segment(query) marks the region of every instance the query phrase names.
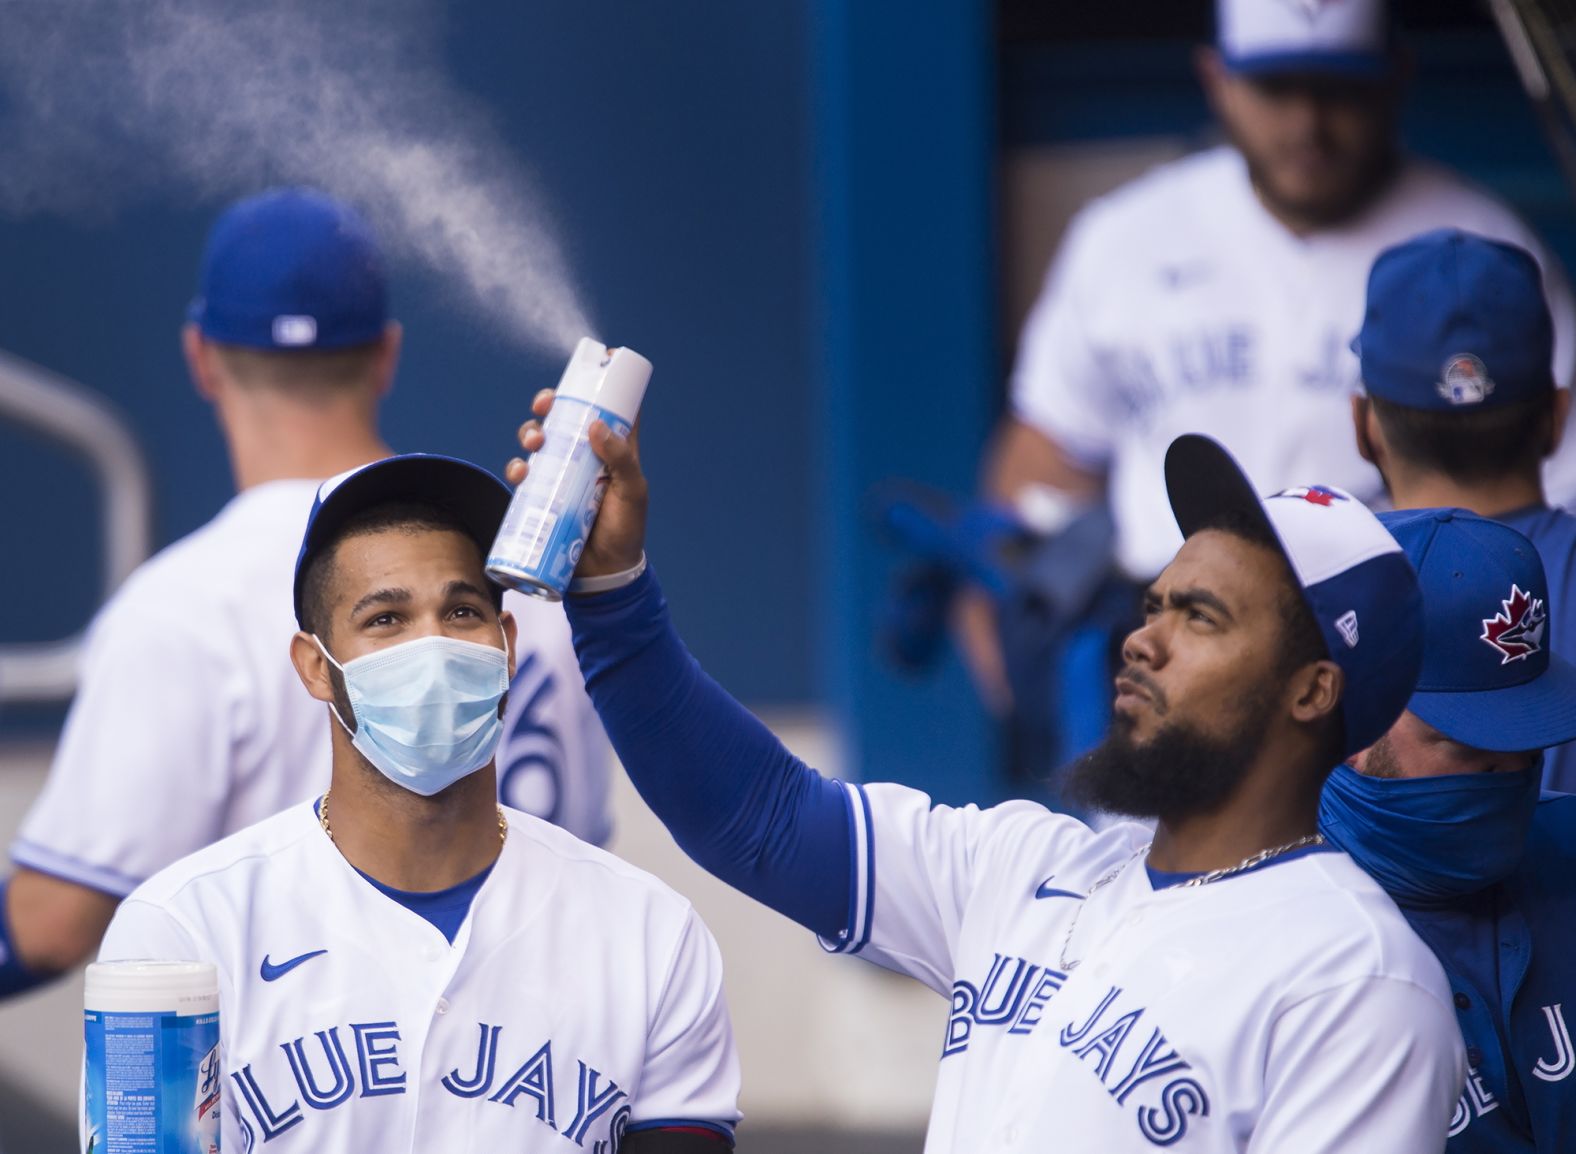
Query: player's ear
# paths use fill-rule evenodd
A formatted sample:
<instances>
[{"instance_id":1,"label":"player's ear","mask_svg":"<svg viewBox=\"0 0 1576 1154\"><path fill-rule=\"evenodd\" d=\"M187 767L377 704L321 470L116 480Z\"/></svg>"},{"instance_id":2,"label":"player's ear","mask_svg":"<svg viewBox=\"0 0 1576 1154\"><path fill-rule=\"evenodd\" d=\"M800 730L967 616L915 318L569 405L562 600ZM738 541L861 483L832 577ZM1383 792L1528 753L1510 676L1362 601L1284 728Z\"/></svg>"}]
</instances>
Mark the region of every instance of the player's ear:
<instances>
[{"instance_id":1,"label":"player's ear","mask_svg":"<svg viewBox=\"0 0 1576 1154\"><path fill-rule=\"evenodd\" d=\"M374 384L376 395L381 398L387 395L391 390L403 342L403 328L398 322L390 320L385 326L384 331L378 342L378 348L373 373Z\"/></svg>"},{"instance_id":2,"label":"player's ear","mask_svg":"<svg viewBox=\"0 0 1576 1154\"><path fill-rule=\"evenodd\" d=\"M1369 398L1359 393L1351 397L1351 410L1354 433L1359 454L1365 461L1380 467L1380 450L1376 448L1375 439L1382 439L1382 430L1378 429Z\"/></svg>"},{"instance_id":3,"label":"player's ear","mask_svg":"<svg viewBox=\"0 0 1576 1154\"><path fill-rule=\"evenodd\" d=\"M1300 723L1314 724L1338 711L1344 687L1344 673L1332 660L1322 659L1305 665L1293 675L1289 687L1292 718Z\"/></svg>"},{"instance_id":4,"label":"player's ear","mask_svg":"<svg viewBox=\"0 0 1576 1154\"><path fill-rule=\"evenodd\" d=\"M194 388L205 400L212 402L217 398L214 363L214 349L202 335L196 324L189 322L183 326L181 336L182 350Z\"/></svg>"},{"instance_id":5,"label":"player's ear","mask_svg":"<svg viewBox=\"0 0 1576 1154\"><path fill-rule=\"evenodd\" d=\"M1219 52L1213 45L1201 44L1194 49L1193 58L1195 72L1207 102L1218 119L1221 114L1224 95L1223 91L1226 80L1226 72Z\"/></svg>"},{"instance_id":6,"label":"player's ear","mask_svg":"<svg viewBox=\"0 0 1576 1154\"><path fill-rule=\"evenodd\" d=\"M332 666L312 635L299 631L293 635L290 644L290 658L301 682L313 698L326 703L334 703L335 697L332 676Z\"/></svg>"},{"instance_id":7,"label":"player's ear","mask_svg":"<svg viewBox=\"0 0 1576 1154\"><path fill-rule=\"evenodd\" d=\"M511 682L516 671L517 631L517 622L513 614L507 610L502 610L499 615L499 621L503 631L506 643L505 647L508 657L508 672Z\"/></svg>"}]
</instances>

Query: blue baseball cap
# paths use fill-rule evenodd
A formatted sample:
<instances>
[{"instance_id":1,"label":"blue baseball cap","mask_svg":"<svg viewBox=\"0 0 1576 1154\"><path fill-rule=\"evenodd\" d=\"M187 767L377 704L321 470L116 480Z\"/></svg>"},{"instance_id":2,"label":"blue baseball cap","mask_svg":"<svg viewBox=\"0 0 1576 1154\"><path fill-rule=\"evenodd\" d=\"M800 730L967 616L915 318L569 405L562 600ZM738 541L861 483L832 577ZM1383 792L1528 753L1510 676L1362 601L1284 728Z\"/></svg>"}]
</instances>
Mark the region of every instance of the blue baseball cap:
<instances>
[{"instance_id":1,"label":"blue baseball cap","mask_svg":"<svg viewBox=\"0 0 1576 1154\"><path fill-rule=\"evenodd\" d=\"M486 557L513 495L506 484L488 471L470 462L442 455L414 453L389 457L348 471L321 483L310 511L295 567L293 596L297 623L301 625L303 581L312 560L335 543L346 524L363 510L392 501L411 501L438 504L458 519ZM495 587L495 600L501 601L502 587Z\"/></svg>"},{"instance_id":2,"label":"blue baseball cap","mask_svg":"<svg viewBox=\"0 0 1576 1154\"><path fill-rule=\"evenodd\" d=\"M1516 246L1458 230L1435 230L1383 251L1376 260L1369 275L1365 319L1352 348L1358 354L1363 387L1368 394L1407 408L1440 411L1465 411L1514 403L1555 389L1552 369L1554 333L1539 266L1531 254Z\"/></svg>"},{"instance_id":3,"label":"blue baseball cap","mask_svg":"<svg viewBox=\"0 0 1576 1154\"><path fill-rule=\"evenodd\" d=\"M1171 442L1165 458L1165 476L1171 507L1184 537L1206 528L1223 516L1238 516L1258 523L1279 546L1324 639L1328 657L1343 671L1345 683L1341 701L1345 756L1367 747L1390 728L1411 699L1424 653L1423 604L1415 572L1396 540L1360 501L1340 489L1318 485L1295 488L1261 499L1240 466L1220 444L1202 435L1186 434Z\"/></svg>"},{"instance_id":4,"label":"blue baseball cap","mask_svg":"<svg viewBox=\"0 0 1576 1154\"><path fill-rule=\"evenodd\" d=\"M1240 75L1327 75L1374 79L1391 74L1396 66L1386 0L1217 0L1216 13L1217 46L1227 70Z\"/></svg>"},{"instance_id":5,"label":"blue baseball cap","mask_svg":"<svg viewBox=\"0 0 1576 1154\"><path fill-rule=\"evenodd\" d=\"M237 202L221 215L210 232L202 262L198 295L188 308L188 317L207 338L220 343L270 350L343 348L372 342L382 336L388 321L384 269L379 249L369 226L350 206L318 191L302 188L275 189Z\"/></svg>"},{"instance_id":6,"label":"blue baseball cap","mask_svg":"<svg viewBox=\"0 0 1576 1154\"><path fill-rule=\"evenodd\" d=\"M1550 651L1548 640L1548 588L1543 564L1533 543L1516 530L1461 509L1424 509L1381 514L1381 519L1406 552L1418 572L1424 600L1425 636L1423 668L1408 710L1447 737L1475 749L1518 752L1540 750L1576 739L1576 666Z\"/></svg>"}]
</instances>

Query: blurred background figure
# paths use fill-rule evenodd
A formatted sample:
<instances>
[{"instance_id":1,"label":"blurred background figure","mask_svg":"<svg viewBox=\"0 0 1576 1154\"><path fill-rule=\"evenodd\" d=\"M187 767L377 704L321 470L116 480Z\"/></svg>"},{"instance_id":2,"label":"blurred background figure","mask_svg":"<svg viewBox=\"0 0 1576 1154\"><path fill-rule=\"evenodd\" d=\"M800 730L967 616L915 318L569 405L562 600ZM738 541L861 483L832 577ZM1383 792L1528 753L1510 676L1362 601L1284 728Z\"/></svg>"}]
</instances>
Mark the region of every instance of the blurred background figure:
<instances>
[{"instance_id":1,"label":"blurred background figure","mask_svg":"<svg viewBox=\"0 0 1576 1154\"><path fill-rule=\"evenodd\" d=\"M1165 165L1083 207L1066 232L1041 294L1024 326L1012 378L1010 410L993 437L982 472L985 498L1015 511L1033 554L1068 551L1056 538L1092 508L1112 519L1110 580L1078 605L1063 596L1052 621L1024 610L1022 597L969 595L958 603L958 633L981 693L995 710L1012 716L1016 756L1045 772L1070 754L1055 719L1070 715L1098 734L1099 704L1058 699L1089 681L1048 677L1067 656L1080 660L1089 644L1066 645L1074 628L1121 637L1136 601L1110 592L1110 584L1139 586L1153 576L1179 541L1163 500L1159 466L1165 445L1178 434L1197 430L1222 439L1269 492L1318 477L1371 501L1381 480L1345 435L1344 418L1357 367L1348 346L1361 321L1363 288L1372 259L1384 248L1421 231L1453 225L1514 241L1543 260L1559 341L1553 364L1557 380L1570 379L1573 306L1564 276L1512 210L1453 173L1404 152L1397 132L1408 60L1384 0L1305 4L1284 0L1219 0L1215 44L1197 51L1198 77L1229 142ZM1555 479L1557 497L1576 491L1575 460Z\"/></svg>"},{"instance_id":2,"label":"blurred background figure","mask_svg":"<svg viewBox=\"0 0 1576 1154\"><path fill-rule=\"evenodd\" d=\"M320 481L391 453L378 432L378 408L392 385L403 332L388 316L383 261L370 229L349 206L310 189L285 189L256 196L230 207L213 227L182 343L192 382L214 410L229 453L237 494L209 524L156 555L126 582L93 623L81 679L45 788L11 849L17 869L5 883L0 994L16 993L91 958L120 898L162 866L322 790L328 776L324 713L300 687L288 658L294 552ZM582 690L559 607L520 598L520 675L499 757L512 803L529 802L583 836L605 839L608 752Z\"/></svg>"},{"instance_id":3,"label":"blurred background figure","mask_svg":"<svg viewBox=\"0 0 1576 1154\"><path fill-rule=\"evenodd\" d=\"M1548 502L1540 469L1562 443L1570 405L1569 387L1557 387L1547 369L1555 336L1534 258L1514 246L1453 230L1430 233L1385 251L1374 264L1366 295L1366 316L1357 342L1363 391L1351 401L1358 449L1379 471L1397 510L1456 506L1510 525L1532 540L1542 558L1552 593L1546 601L1524 589L1522 601L1482 617L1485 637L1497 615L1526 635L1526 644L1498 651L1504 665L1531 678L1539 652L1576 653L1576 586L1576 517ZM1549 789L1576 793L1576 749L1560 743L1544 753L1543 782Z\"/></svg>"}]
</instances>

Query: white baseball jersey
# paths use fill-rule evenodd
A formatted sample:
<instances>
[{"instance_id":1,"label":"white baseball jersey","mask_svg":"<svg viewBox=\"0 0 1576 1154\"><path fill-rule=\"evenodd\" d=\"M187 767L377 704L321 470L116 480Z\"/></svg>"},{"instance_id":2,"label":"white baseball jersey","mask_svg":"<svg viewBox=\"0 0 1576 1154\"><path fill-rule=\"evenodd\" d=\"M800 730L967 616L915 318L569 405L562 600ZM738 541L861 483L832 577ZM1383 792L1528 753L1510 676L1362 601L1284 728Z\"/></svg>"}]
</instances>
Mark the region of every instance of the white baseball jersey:
<instances>
[{"instance_id":1,"label":"white baseball jersey","mask_svg":"<svg viewBox=\"0 0 1576 1154\"><path fill-rule=\"evenodd\" d=\"M45 786L11 850L16 863L121 897L175 859L324 790L329 782L329 712L303 688L288 656L295 625L291 595L295 561L318 481L289 479L257 486L236 495L212 521L143 564L102 609L90 629L76 694ZM521 617L516 653L519 678L512 689L498 764L504 800L550 817L580 836L601 840L608 835L610 750L583 689L562 608L510 594L507 605Z\"/></svg>"},{"instance_id":2,"label":"white baseball jersey","mask_svg":"<svg viewBox=\"0 0 1576 1154\"><path fill-rule=\"evenodd\" d=\"M1441 1151L1466 1070L1463 1047L1443 970L1382 890L1343 853L1317 852L1197 887L1152 888L1141 851L1151 834L1133 822L1098 832L1028 801L987 810L933 807L921 792L885 784L847 788L854 819L857 897L849 931L836 947L916 978L952 1001L927 1140L926 1154L1014 1150L1244 1152L1290 1154Z\"/></svg>"},{"instance_id":3,"label":"white baseball jersey","mask_svg":"<svg viewBox=\"0 0 1576 1154\"><path fill-rule=\"evenodd\" d=\"M218 967L223 1085L221 1145L225 1151L498 1151L611 1154L624 1131L655 1123L711 1125L729 1133L737 1119L738 1068L715 943L689 903L653 877L531 816L508 810L509 833L454 940L368 882L338 852L306 802L163 869L122 903L104 939L99 960L150 958L211 961Z\"/></svg>"},{"instance_id":4,"label":"white baseball jersey","mask_svg":"<svg viewBox=\"0 0 1576 1154\"><path fill-rule=\"evenodd\" d=\"M1571 382L1576 322L1568 283L1529 230L1503 205L1439 167L1412 159L1381 200L1350 224L1304 237L1292 235L1260 205L1239 153L1225 146L1167 164L1083 208L1070 225L1041 295L1025 324L1012 381L1013 413L1091 470L1108 469L1120 567L1141 581L1160 573L1182 542L1164 494L1163 461L1167 445L1183 432L1206 433L1225 444L1264 493L1315 481L1344 488L1368 503L1383 492L1378 474L1357 452L1348 401L1358 382L1358 364L1349 344L1362 326L1370 265L1382 250L1432 228L1456 227L1523 245L1542 261L1556 329L1555 380ZM1547 478L1556 503L1576 497L1576 438L1569 437Z\"/></svg>"}]
</instances>

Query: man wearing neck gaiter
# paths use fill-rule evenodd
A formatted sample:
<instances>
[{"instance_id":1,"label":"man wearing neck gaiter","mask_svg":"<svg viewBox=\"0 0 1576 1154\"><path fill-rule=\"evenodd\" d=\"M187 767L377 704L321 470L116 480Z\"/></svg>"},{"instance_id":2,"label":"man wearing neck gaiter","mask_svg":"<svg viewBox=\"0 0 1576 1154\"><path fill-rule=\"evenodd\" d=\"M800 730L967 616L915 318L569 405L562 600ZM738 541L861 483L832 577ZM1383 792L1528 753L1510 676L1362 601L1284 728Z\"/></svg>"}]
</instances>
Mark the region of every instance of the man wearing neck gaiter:
<instances>
[{"instance_id":1,"label":"man wearing neck gaiter","mask_svg":"<svg viewBox=\"0 0 1576 1154\"><path fill-rule=\"evenodd\" d=\"M1319 825L1327 839L1346 851L1382 885L1445 967L1467 1049L1470 1074L1451 1123L1448 1152L1566 1151L1576 1143L1576 1061L1567 1020L1576 960L1576 796L1539 793L1543 749L1576 738L1576 666L1549 652L1547 584L1542 563L1531 541L1515 530L1456 508L1386 513L1381 518L1417 569L1425 603L1424 667L1406 712L1382 738L1335 770L1324 787Z\"/></svg>"}]
</instances>

